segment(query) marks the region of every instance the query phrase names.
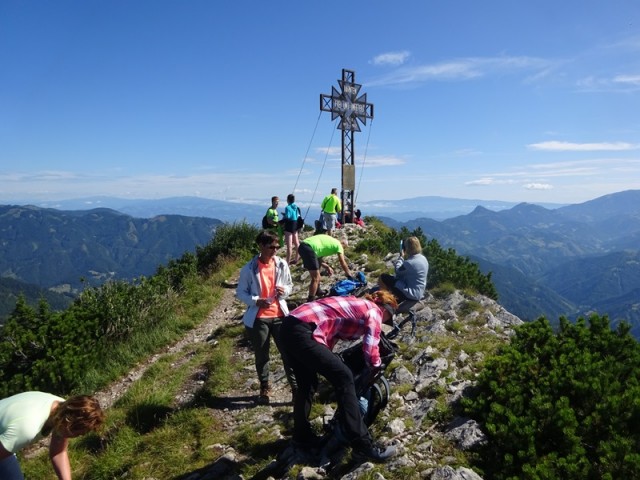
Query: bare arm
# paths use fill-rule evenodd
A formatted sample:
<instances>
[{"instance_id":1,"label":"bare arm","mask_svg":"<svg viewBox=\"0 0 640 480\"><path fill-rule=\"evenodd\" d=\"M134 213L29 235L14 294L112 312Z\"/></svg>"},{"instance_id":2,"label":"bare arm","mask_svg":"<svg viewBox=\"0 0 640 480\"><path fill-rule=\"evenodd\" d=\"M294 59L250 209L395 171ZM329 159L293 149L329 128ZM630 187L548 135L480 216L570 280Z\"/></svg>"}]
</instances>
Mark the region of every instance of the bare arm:
<instances>
[{"instance_id":1,"label":"bare arm","mask_svg":"<svg viewBox=\"0 0 640 480\"><path fill-rule=\"evenodd\" d=\"M339 261L343 270L348 277L352 277L353 276L347 263L344 255L339 253L338 256Z\"/></svg>"},{"instance_id":2,"label":"bare arm","mask_svg":"<svg viewBox=\"0 0 640 480\"><path fill-rule=\"evenodd\" d=\"M52 434L49 452L49 456L55 472L59 480L72 480L71 469L67 451L68 443L68 439L60 436L55 433Z\"/></svg>"}]
</instances>

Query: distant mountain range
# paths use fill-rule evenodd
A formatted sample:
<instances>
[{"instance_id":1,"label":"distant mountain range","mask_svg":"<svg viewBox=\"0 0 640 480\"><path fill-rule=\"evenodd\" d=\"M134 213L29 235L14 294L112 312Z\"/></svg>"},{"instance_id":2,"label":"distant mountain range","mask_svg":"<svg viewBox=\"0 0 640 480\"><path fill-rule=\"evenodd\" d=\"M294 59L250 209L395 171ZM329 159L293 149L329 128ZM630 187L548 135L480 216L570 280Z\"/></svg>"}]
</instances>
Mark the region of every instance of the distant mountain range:
<instances>
[{"instance_id":1,"label":"distant mountain range","mask_svg":"<svg viewBox=\"0 0 640 480\"><path fill-rule=\"evenodd\" d=\"M491 272L503 305L521 318L530 320L542 315L555 322L561 314L572 318L593 311L607 314L615 321L626 320L634 325L634 334L640 338L640 190L631 190L602 197L576 205L534 204L424 197L395 201L364 202L359 204L365 215L376 215L392 227L422 228L428 238L435 238L444 247L451 248L477 262L485 272ZM32 284L64 294L75 291L85 283L94 284L109 278L131 278L152 273L157 266L201 244L206 244L220 221L232 222L244 220L258 224L267 206L185 197L156 200L127 200L105 197L56 202L56 209L37 206L0 206L0 277ZM315 219L317 210L313 208L308 215Z\"/></svg>"},{"instance_id":2,"label":"distant mountain range","mask_svg":"<svg viewBox=\"0 0 640 480\"><path fill-rule=\"evenodd\" d=\"M250 223L259 224L263 215L270 206L270 199L266 199L262 204L216 200L197 197L177 197L151 200L145 199L126 199L111 197L90 197L52 202L38 202L34 204L39 207L66 210L85 210L95 208L109 208L139 218L151 218L155 216L168 214L212 218L228 222L245 220ZM434 196L424 196L399 200L376 200L359 202L358 206L364 215L391 217L398 221L406 221L422 217L440 220L467 214L479 206L495 211L513 208L518 203L492 200L459 199ZM311 226L320 213L320 199L316 204L310 206L304 202L297 202L305 217L309 217ZM547 208L557 208L564 205L547 203L538 204ZM280 211L284 210L286 203L281 203Z\"/></svg>"},{"instance_id":3,"label":"distant mountain range","mask_svg":"<svg viewBox=\"0 0 640 480\"><path fill-rule=\"evenodd\" d=\"M634 325L634 334L640 337L640 189L609 195L580 204L561 207L553 210L530 204L520 204L510 209L496 212L479 206L469 214L441 221L423 217L402 223L390 218L382 219L393 227L422 228L429 238L435 238L444 247L451 248L477 262L485 272L492 271L492 277L500 296L500 301L508 310L522 318L530 320L544 314L553 322L561 315L573 318L594 311L609 315L614 322L625 320Z\"/></svg>"},{"instance_id":4,"label":"distant mountain range","mask_svg":"<svg viewBox=\"0 0 640 480\"><path fill-rule=\"evenodd\" d=\"M16 290L24 293L34 303L41 294L52 300L52 306L68 304L71 298L82 288L100 284L109 279L130 279L153 274L159 265L163 265L200 245L207 245L221 221L209 218L163 215L148 219L136 218L105 208L82 211L65 211L28 206L0 206L0 319L6 316L15 304ZM52 298L52 291L61 295Z\"/></svg>"}]
</instances>

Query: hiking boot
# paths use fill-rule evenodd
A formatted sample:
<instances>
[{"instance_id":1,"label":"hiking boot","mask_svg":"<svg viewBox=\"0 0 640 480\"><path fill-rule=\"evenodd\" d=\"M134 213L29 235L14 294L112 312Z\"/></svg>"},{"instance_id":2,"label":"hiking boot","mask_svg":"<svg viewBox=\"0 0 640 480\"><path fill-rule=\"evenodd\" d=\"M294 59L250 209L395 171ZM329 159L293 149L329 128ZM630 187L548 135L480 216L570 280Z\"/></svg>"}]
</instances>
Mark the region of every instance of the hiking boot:
<instances>
[{"instance_id":1,"label":"hiking boot","mask_svg":"<svg viewBox=\"0 0 640 480\"><path fill-rule=\"evenodd\" d=\"M386 447L370 445L369 446L358 448L354 448L352 452L352 459L359 462L371 461L372 462L381 463L386 461L396 455L398 451L397 447L394 445L390 445Z\"/></svg>"},{"instance_id":2,"label":"hiking boot","mask_svg":"<svg viewBox=\"0 0 640 480\"><path fill-rule=\"evenodd\" d=\"M260 389L260 393L258 399L258 403L264 405L265 405L269 404L270 400L269 395L270 397L271 391L270 386L267 384L263 384Z\"/></svg>"}]
</instances>

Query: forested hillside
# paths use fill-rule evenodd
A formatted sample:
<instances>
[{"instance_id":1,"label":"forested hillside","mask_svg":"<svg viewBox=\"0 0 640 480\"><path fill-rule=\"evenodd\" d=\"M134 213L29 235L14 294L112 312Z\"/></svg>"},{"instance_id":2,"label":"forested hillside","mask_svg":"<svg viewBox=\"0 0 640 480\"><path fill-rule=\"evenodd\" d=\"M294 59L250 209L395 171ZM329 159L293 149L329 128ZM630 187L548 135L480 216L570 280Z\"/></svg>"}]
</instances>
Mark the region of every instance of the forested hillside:
<instances>
[{"instance_id":1,"label":"forested hillside","mask_svg":"<svg viewBox=\"0 0 640 480\"><path fill-rule=\"evenodd\" d=\"M54 309L68 304L45 292L46 290L74 297L83 289L89 286L98 286L108 280L132 279L153 274L158 266L195 250L196 246L208 244L220 222L214 219L166 215L148 219L135 218L107 209L97 209L85 211L63 211L26 206L0 206L0 275L5 279L11 279L30 285L16 290L17 283L3 282L3 288L0 292L0 306L13 308L18 291L23 291L30 304L34 305L39 296L34 287L39 287ZM0 311L0 319L4 319L10 310L4 309Z\"/></svg>"}]
</instances>

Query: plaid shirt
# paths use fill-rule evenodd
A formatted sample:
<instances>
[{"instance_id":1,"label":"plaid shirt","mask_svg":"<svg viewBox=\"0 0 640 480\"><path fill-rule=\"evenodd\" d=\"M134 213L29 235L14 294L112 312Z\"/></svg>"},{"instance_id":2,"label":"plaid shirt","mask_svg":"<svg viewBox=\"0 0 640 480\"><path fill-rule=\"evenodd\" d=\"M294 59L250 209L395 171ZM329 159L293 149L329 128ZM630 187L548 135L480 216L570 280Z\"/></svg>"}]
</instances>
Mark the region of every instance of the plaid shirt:
<instances>
[{"instance_id":1,"label":"plaid shirt","mask_svg":"<svg viewBox=\"0 0 640 480\"><path fill-rule=\"evenodd\" d=\"M332 350L338 340L355 340L362 337L362 343L365 360L369 366L378 367L381 363L378 344L379 344L383 314L381 308L371 301L354 297L347 297L331 296L304 304L292 311L290 315L303 322L317 324L312 337L320 343L325 345Z\"/></svg>"}]
</instances>

